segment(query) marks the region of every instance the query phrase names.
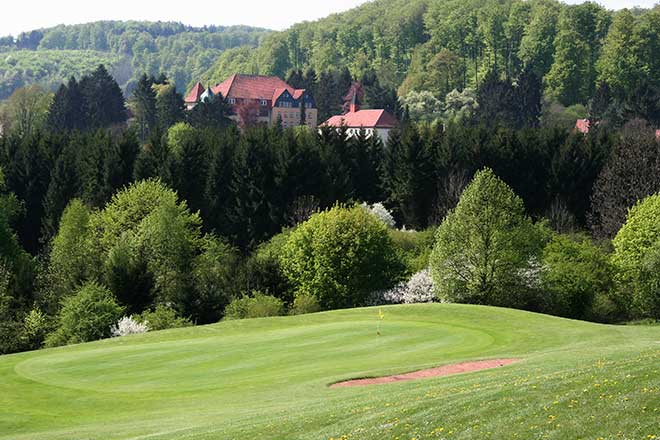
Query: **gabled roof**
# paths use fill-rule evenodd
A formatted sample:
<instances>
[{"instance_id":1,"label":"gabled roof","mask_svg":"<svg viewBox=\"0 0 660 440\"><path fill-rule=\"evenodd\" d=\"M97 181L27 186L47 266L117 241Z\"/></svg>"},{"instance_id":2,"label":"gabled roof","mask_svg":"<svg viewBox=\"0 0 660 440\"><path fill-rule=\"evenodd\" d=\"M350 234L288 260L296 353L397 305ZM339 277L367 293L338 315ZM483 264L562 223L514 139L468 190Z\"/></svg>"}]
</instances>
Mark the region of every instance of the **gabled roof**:
<instances>
[{"instance_id":1,"label":"gabled roof","mask_svg":"<svg viewBox=\"0 0 660 440\"><path fill-rule=\"evenodd\" d=\"M217 85L212 89L215 94L221 93L224 98L244 99L265 100L272 100L274 94L277 89L284 89L293 95L294 89L278 77L270 76L249 75L235 74L223 82Z\"/></svg>"},{"instance_id":2,"label":"gabled roof","mask_svg":"<svg viewBox=\"0 0 660 440\"><path fill-rule=\"evenodd\" d=\"M201 96L205 91L205 89L200 82L197 82L193 87L192 89L186 97L184 101L187 103L197 103L199 100Z\"/></svg>"},{"instance_id":3,"label":"gabled roof","mask_svg":"<svg viewBox=\"0 0 660 440\"><path fill-rule=\"evenodd\" d=\"M337 127L339 127L343 125L349 128L394 128L398 126L398 121L394 116L385 110L380 109L378 110L361 110L347 113L343 115L337 115L332 117L322 125Z\"/></svg>"}]
</instances>

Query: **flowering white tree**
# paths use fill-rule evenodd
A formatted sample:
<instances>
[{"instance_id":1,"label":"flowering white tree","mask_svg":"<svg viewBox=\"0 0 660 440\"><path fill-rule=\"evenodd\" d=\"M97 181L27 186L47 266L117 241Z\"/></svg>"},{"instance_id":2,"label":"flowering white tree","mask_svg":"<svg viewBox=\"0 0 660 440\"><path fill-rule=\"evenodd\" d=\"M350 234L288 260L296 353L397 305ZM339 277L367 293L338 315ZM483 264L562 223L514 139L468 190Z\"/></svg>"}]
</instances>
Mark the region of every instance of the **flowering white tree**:
<instances>
[{"instance_id":1,"label":"flowering white tree","mask_svg":"<svg viewBox=\"0 0 660 440\"><path fill-rule=\"evenodd\" d=\"M362 205L360 206L366 210L387 226L393 229L395 225L395 221L392 215L382 203L379 202L372 205L365 203L360 204Z\"/></svg>"},{"instance_id":2,"label":"flowering white tree","mask_svg":"<svg viewBox=\"0 0 660 440\"><path fill-rule=\"evenodd\" d=\"M149 331L148 322L146 321L142 323L134 320L132 316L125 316L120 319L116 325L111 326L111 333L113 337L117 337L124 336L132 334L138 334L145 333Z\"/></svg>"},{"instance_id":3,"label":"flowering white tree","mask_svg":"<svg viewBox=\"0 0 660 440\"><path fill-rule=\"evenodd\" d=\"M375 292L367 305L398 304L404 303L406 304L431 302L436 298L435 293L435 286L428 268L414 274L407 282L402 282L391 288L383 291Z\"/></svg>"},{"instance_id":4,"label":"flowering white tree","mask_svg":"<svg viewBox=\"0 0 660 440\"><path fill-rule=\"evenodd\" d=\"M435 298L435 286L431 277L430 271L427 268L414 274L406 284L403 296L403 302L407 304L414 303L432 302Z\"/></svg>"}]
</instances>

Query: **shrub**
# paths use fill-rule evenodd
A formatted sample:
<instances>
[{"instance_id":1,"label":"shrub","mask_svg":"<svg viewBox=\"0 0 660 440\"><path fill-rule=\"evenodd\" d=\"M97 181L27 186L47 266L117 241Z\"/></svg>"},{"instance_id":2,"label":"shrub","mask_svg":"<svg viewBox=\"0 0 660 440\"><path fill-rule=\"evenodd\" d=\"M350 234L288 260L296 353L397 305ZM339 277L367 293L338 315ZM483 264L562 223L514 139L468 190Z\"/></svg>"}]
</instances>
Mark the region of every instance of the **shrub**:
<instances>
[{"instance_id":1,"label":"shrub","mask_svg":"<svg viewBox=\"0 0 660 440\"><path fill-rule=\"evenodd\" d=\"M56 331L47 337L46 346L53 346L71 344L96 340L110 336L110 328L121 316L123 309L116 302L111 292L105 287L94 282L87 282L74 295L65 299L58 320L58 325Z\"/></svg>"},{"instance_id":2,"label":"shrub","mask_svg":"<svg viewBox=\"0 0 660 440\"><path fill-rule=\"evenodd\" d=\"M389 289L373 293L367 305L398 304L404 303L406 304L432 302L436 298L435 287L430 272L427 268L414 274L408 281L400 283Z\"/></svg>"},{"instance_id":3,"label":"shrub","mask_svg":"<svg viewBox=\"0 0 660 440\"><path fill-rule=\"evenodd\" d=\"M315 214L292 233L284 247L282 263L285 274L294 286L297 293L315 296L323 309L333 309L363 305L371 292L385 289L395 284L400 278L403 272L403 266L397 256L396 250L385 225L358 206L351 208L337 206L329 210Z\"/></svg>"},{"instance_id":4,"label":"shrub","mask_svg":"<svg viewBox=\"0 0 660 440\"><path fill-rule=\"evenodd\" d=\"M595 297L607 294L612 286L613 270L607 254L600 248L594 245L587 236L579 236L555 235L545 248L543 254L542 285L551 298L550 308L547 312L573 318L584 318L591 309ZM601 297L599 306L605 306Z\"/></svg>"},{"instance_id":5,"label":"shrub","mask_svg":"<svg viewBox=\"0 0 660 440\"><path fill-rule=\"evenodd\" d=\"M148 310L137 316L136 319L140 322L148 325L148 326L151 331L155 331L173 328L180 328L194 325L189 319L177 316L176 311L172 308L162 304L156 306L154 310Z\"/></svg>"},{"instance_id":6,"label":"shrub","mask_svg":"<svg viewBox=\"0 0 660 440\"><path fill-rule=\"evenodd\" d=\"M263 294L255 291L252 296L243 296L232 301L227 307L225 311L225 319L237 319L254 318L276 316L280 316L284 314L284 305L283 301L275 297Z\"/></svg>"},{"instance_id":7,"label":"shrub","mask_svg":"<svg viewBox=\"0 0 660 440\"><path fill-rule=\"evenodd\" d=\"M388 228L395 228L396 223L392 215L382 203L379 202L372 205L365 203L359 205L364 209L376 218L385 224Z\"/></svg>"},{"instance_id":8,"label":"shrub","mask_svg":"<svg viewBox=\"0 0 660 440\"><path fill-rule=\"evenodd\" d=\"M405 266L407 275L410 276L429 267L429 258L434 244L436 227L432 227L422 231L390 229L388 232L394 243L399 257Z\"/></svg>"},{"instance_id":9,"label":"shrub","mask_svg":"<svg viewBox=\"0 0 660 440\"><path fill-rule=\"evenodd\" d=\"M626 308L632 317L660 317L660 310L657 298L658 294L654 286L660 285L660 272L657 271L660 245L660 193L649 197L639 202L629 211L627 219L624 225L619 231L613 241L615 250L612 260L617 270L616 280L617 284L617 292L616 301L619 306Z\"/></svg>"},{"instance_id":10,"label":"shrub","mask_svg":"<svg viewBox=\"0 0 660 440\"><path fill-rule=\"evenodd\" d=\"M290 303L294 300L293 287L284 273L281 262L284 247L289 237L291 232L287 230L273 237L267 242L259 246L248 259L245 266L246 270L248 291L258 291L267 293L281 299L286 303Z\"/></svg>"},{"instance_id":11,"label":"shrub","mask_svg":"<svg viewBox=\"0 0 660 440\"><path fill-rule=\"evenodd\" d=\"M47 334L50 329L50 323L48 317L38 308L34 308L26 315L23 324L23 331L22 336L24 347L27 349L39 349L43 344Z\"/></svg>"},{"instance_id":12,"label":"shrub","mask_svg":"<svg viewBox=\"0 0 660 440\"><path fill-rule=\"evenodd\" d=\"M410 280L406 284L406 288L403 295L403 302L407 304L431 302L435 299L435 287L429 270L425 269L413 275Z\"/></svg>"},{"instance_id":13,"label":"shrub","mask_svg":"<svg viewBox=\"0 0 660 440\"><path fill-rule=\"evenodd\" d=\"M441 300L449 302L475 303L527 308L529 300L524 278L525 272L531 269L535 256L540 253L545 237L543 228L533 224L526 215L522 200L488 168L477 173L473 180L463 193L456 208L449 213L438 229L435 244L430 258L432 275Z\"/></svg>"},{"instance_id":14,"label":"shrub","mask_svg":"<svg viewBox=\"0 0 660 440\"><path fill-rule=\"evenodd\" d=\"M118 337L125 336L133 334L140 334L144 333L149 332L148 321L140 322L136 320L131 316L123 316L117 323L111 327L111 335L114 337Z\"/></svg>"},{"instance_id":15,"label":"shrub","mask_svg":"<svg viewBox=\"0 0 660 440\"><path fill-rule=\"evenodd\" d=\"M295 315L313 313L315 313L321 310L321 308L316 297L311 295L301 294L295 296L292 306L290 310L290 314Z\"/></svg>"}]
</instances>

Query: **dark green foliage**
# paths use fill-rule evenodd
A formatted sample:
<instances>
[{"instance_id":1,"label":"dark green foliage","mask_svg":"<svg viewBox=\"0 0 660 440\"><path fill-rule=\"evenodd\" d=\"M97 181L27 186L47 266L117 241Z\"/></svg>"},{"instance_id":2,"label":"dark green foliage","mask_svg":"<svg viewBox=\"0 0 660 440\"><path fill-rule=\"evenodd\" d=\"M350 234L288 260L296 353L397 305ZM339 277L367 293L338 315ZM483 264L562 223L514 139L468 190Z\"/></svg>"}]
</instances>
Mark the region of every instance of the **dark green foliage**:
<instances>
[{"instance_id":1,"label":"dark green foliage","mask_svg":"<svg viewBox=\"0 0 660 440\"><path fill-rule=\"evenodd\" d=\"M150 331L154 331L163 330L171 328L179 328L191 326L193 324L189 319L178 316L173 308L163 305L158 305L152 310L146 310L135 318L142 323L146 323Z\"/></svg>"},{"instance_id":2,"label":"dark green foliage","mask_svg":"<svg viewBox=\"0 0 660 440\"><path fill-rule=\"evenodd\" d=\"M140 78L134 91L131 99L132 103L132 108L136 118L139 129L139 136L142 143L144 143L148 137L150 132L155 126L157 122L156 94L153 88L155 79L143 74Z\"/></svg>"},{"instance_id":3,"label":"dark green foliage","mask_svg":"<svg viewBox=\"0 0 660 440\"><path fill-rule=\"evenodd\" d=\"M86 127L91 128L98 128L107 127L125 122L127 117L123 94L117 83L102 64L97 69L81 79L79 85L83 97L84 103L83 107L86 120Z\"/></svg>"}]
</instances>

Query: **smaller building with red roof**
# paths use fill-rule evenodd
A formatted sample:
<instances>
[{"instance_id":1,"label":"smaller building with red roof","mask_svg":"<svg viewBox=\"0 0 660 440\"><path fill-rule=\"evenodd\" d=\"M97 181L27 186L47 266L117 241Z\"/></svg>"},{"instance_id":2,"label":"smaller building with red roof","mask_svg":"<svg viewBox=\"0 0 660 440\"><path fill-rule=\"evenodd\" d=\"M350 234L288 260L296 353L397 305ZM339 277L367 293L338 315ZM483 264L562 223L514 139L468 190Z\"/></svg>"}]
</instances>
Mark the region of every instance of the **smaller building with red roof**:
<instances>
[{"instance_id":1,"label":"smaller building with red roof","mask_svg":"<svg viewBox=\"0 0 660 440\"><path fill-rule=\"evenodd\" d=\"M249 106L257 108L257 122L271 124L280 122L283 127L290 127L305 125L311 128L316 128L318 121L318 111L313 97L306 89L295 89L279 78L272 76L234 74L223 82L207 89L203 87L201 83L197 83L188 94L185 99L186 108L190 110L205 99L214 99L218 96L222 97L232 109L230 119L239 122L241 106Z\"/></svg>"},{"instance_id":2,"label":"smaller building with red roof","mask_svg":"<svg viewBox=\"0 0 660 440\"><path fill-rule=\"evenodd\" d=\"M400 124L395 116L383 109L372 109L360 110L354 98L347 113L340 115L333 116L321 125L324 126L329 126L338 128L345 127L349 136L353 136L362 131L369 137L375 135L379 136L383 143L388 142L390 132Z\"/></svg>"}]
</instances>

